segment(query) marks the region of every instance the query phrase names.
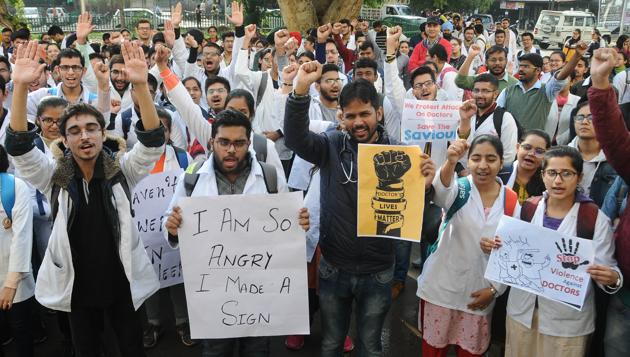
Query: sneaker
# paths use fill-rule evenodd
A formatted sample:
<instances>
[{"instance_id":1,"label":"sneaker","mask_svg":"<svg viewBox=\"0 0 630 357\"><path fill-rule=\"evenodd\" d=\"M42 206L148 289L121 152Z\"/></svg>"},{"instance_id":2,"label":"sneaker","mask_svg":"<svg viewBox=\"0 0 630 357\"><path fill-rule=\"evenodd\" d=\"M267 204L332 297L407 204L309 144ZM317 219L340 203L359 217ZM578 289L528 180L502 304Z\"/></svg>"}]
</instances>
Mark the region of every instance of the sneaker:
<instances>
[{"instance_id":1,"label":"sneaker","mask_svg":"<svg viewBox=\"0 0 630 357\"><path fill-rule=\"evenodd\" d=\"M162 330L160 326L156 325L149 324L149 327L144 331L143 336L143 342L144 348L152 348L156 346L159 339L162 334Z\"/></svg>"},{"instance_id":2,"label":"sneaker","mask_svg":"<svg viewBox=\"0 0 630 357\"><path fill-rule=\"evenodd\" d=\"M285 340L285 347L291 350L301 350L304 346L305 337L302 335L290 335L292 336L287 336Z\"/></svg>"},{"instance_id":3,"label":"sneaker","mask_svg":"<svg viewBox=\"0 0 630 357\"><path fill-rule=\"evenodd\" d=\"M177 326L176 327L177 334L181 342L184 346L190 347L194 346L198 344L198 341L191 339L190 334L190 328L188 323L184 323Z\"/></svg>"},{"instance_id":4,"label":"sneaker","mask_svg":"<svg viewBox=\"0 0 630 357\"><path fill-rule=\"evenodd\" d=\"M355 347L352 340L350 336L346 336L343 349L344 353L348 353L354 350L354 346Z\"/></svg>"},{"instance_id":5,"label":"sneaker","mask_svg":"<svg viewBox=\"0 0 630 357\"><path fill-rule=\"evenodd\" d=\"M392 296L392 300L396 299L404 289L405 286L403 282L397 281L392 285L391 292Z\"/></svg>"}]
</instances>

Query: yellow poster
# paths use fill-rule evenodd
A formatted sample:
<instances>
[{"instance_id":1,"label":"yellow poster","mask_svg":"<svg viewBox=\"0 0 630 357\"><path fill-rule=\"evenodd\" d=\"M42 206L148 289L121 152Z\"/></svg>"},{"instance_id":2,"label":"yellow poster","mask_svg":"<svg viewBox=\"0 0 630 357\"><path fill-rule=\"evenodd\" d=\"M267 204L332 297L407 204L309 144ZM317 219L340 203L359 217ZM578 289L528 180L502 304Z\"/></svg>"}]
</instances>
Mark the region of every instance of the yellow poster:
<instances>
[{"instance_id":1,"label":"yellow poster","mask_svg":"<svg viewBox=\"0 0 630 357\"><path fill-rule=\"evenodd\" d=\"M419 146L369 145L360 143L358 154L358 229L357 235L361 237L377 237L397 239L419 242L421 233L423 217L425 186L425 179L421 172L422 152Z\"/></svg>"}]
</instances>

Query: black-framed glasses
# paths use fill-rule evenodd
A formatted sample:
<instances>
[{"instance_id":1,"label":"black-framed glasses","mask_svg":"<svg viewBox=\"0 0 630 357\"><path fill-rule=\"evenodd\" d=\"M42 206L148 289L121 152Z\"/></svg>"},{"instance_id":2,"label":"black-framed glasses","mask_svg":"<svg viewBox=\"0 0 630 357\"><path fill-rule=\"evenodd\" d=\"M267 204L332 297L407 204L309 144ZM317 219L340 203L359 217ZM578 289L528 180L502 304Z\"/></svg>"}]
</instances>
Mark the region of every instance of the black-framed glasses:
<instances>
[{"instance_id":1,"label":"black-framed glasses","mask_svg":"<svg viewBox=\"0 0 630 357\"><path fill-rule=\"evenodd\" d=\"M79 72L83 70L83 66L77 65L60 65L59 68L61 71L66 72L72 71L73 72Z\"/></svg>"},{"instance_id":2,"label":"black-framed glasses","mask_svg":"<svg viewBox=\"0 0 630 357\"><path fill-rule=\"evenodd\" d=\"M577 122L581 123L585 121L592 123L592 114L585 115L579 114L574 117L574 121Z\"/></svg>"},{"instance_id":3,"label":"black-framed glasses","mask_svg":"<svg viewBox=\"0 0 630 357\"><path fill-rule=\"evenodd\" d=\"M558 175L561 179L563 181L571 179L577 175L577 172L569 170L563 170L557 171L552 169L548 169L543 171L543 174L549 178L553 180L555 180Z\"/></svg>"},{"instance_id":4,"label":"black-framed glasses","mask_svg":"<svg viewBox=\"0 0 630 357\"><path fill-rule=\"evenodd\" d=\"M221 138L215 140L219 147L223 148L224 149L229 149L232 145L236 149L242 149L249 146L249 141L247 140L241 140L231 141L227 139Z\"/></svg>"},{"instance_id":5,"label":"black-framed glasses","mask_svg":"<svg viewBox=\"0 0 630 357\"><path fill-rule=\"evenodd\" d=\"M521 146L519 147L528 152L532 152L533 150L534 155L538 157L543 157L546 152L546 150L541 148L535 147L533 145L526 143L524 143L520 145Z\"/></svg>"},{"instance_id":6,"label":"black-framed glasses","mask_svg":"<svg viewBox=\"0 0 630 357\"><path fill-rule=\"evenodd\" d=\"M415 89L429 88L435 84L436 83L432 80L430 80L420 83L415 83L413 86L414 90Z\"/></svg>"}]
</instances>

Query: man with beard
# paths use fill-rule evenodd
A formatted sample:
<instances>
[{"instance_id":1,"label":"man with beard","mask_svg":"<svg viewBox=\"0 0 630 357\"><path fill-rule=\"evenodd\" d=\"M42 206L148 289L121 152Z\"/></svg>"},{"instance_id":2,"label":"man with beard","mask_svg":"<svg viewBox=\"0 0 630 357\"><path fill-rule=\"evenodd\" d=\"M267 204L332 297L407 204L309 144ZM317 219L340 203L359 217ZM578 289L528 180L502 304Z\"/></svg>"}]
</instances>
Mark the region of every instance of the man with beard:
<instances>
[{"instance_id":1,"label":"man with beard","mask_svg":"<svg viewBox=\"0 0 630 357\"><path fill-rule=\"evenodd\" d=\"M64 98L69 104L84 103L96 105L98 97L95 93L91 93L83 86L81 81L86 70L84 57L76 50L67 48L61 51L58 56L60 63L56 70L58 71L61 81L56 87L48 88L41 88L28 94L27 112L28 120L34 123L37 111L37 107L42 98L52 95ZM107 108L99 103L99 107L102 111Z\"/></svg>"},{"instance_id":2,"label":"man with beard","mask_svg":"<svg viewBox=\"0 0 630 357\"><path fill-rule=\"evenodd\" d=\"M342 356L343 346L355 301L358 336L357 355L376 356L382 353L381 337L384 320L391 305L391 285L393 277L394 252L392 240L375 238L357 238L357 205L358 143L394 145L399 143L389 137L378 124L383 116L383 111L376 91L372 83L359 79L345 86L340 95L340 118L345 131L328 131L318 135L309 131L309 86L321 77L322 65L316 62L308 62L300 67L294 90L287 99L284 128L287 146L303 159L320 167L321 182L320 245L322 255L319 267L319 295L322 325L322 357ZM421 170L426 179L426 186L429 190L435 173L434 163L424 154ZM388 157L381 165L400 165L395 157Z\"/></svg>"},{"instance_id":3,"label":"man with beard","mask_svg":"<svg viewBox=\"0 0 630 357\"><path fill-rule=\"evenodd\" d=\"M319 97L313 97L311 101L309 112L309 117L313 120L323 120L333 123L337 123L337 111L339 95L341 91L342 85L337 66L333 64L325 64L322 68L321 77L315 81L315 87L319 93Z\"/></svg>"},{"instance_id":4,"label":"man with beard","mask_svg":"<svg viewBox=\"0 0 630 357\"><path fill-rule=\"evenodd\" d=\"M459 138L467 139L470 144L476 136L487 134L498 136L503 144L504 152L503 159L505 163L509 163L513 162L516 154L516 146L518 138L518 129L515 121L511 114L507 112L502 108L498 108L495 101L499 94L498 87L499 83L496 77L488 73L483 73L474 78L473 99L466 101L459 110L460 116L460 121L458 129Z\"/></svg>"},{"instance_id":5,"label":"man with beard","mask_svg":"<svg viewBox=\"0 0 630 357\"><path fill-rule=\"evenodd\" d=\"M504 89L497 100L497 104L512 114L525 130L534 129L540 129L544 130L549 112L556 96L568 82L569 75L573 72L580 57L584 54L588 46L582 41L576 48L577 56L573 56L570 61L553 74L547 84L542 84L539 78L542 70L542 57L537 54L527 54L519 57L519 82Z\"/></svg>"},{"instance_id":6,"label":"man with beard","mask_svg":"<svg viewBox=\"0 0 630 357\"><path fill-rule=\"evenodd\" d=\"M109 63L111 83L111 87L110 94L112 102L116 104L117 109L113 109L111 113L118 113L119 110L125 110L133 104L129 83L126 77L124 58L120 55L113 55Z\"/></svg>"},{"instance_id":7,"label":"man with beard","mask_svg":"<svg viewBox=\"0 0 630 357\"><path fill-rule=\"evenodd\" d=\"M486 61L488 72L496 78L498 82L498 91L500 92L510 85L518 83L518 80L506 71L507 63L507 49L498 46L494 46L486 51ZM474 84L475 76L469 76L471 66L475 58L481 53L481 49L477 44L473 44L470 49L468 56L460 68L455 79L455 84L459 87L466 90L473 90Z\"/></svg>"},{"instance_id":8,"label":"man with beard","mask_svg":"<svg viewBox=\"0 0 630 357\"><path fill-rule=\"evenodd\" d=\"M114 353L126 357L146 357L143 347L141 322L136 311L146 299L159 289L159 282L138 236L129 224L131 220L129 189L146 176L164 151L165 135L150 96L146 81L148 74L142 51L136 44L125 42L123 49L129 79L136 87L143 119L135 128L141 143L131 151L114 155L105 144L105 121L99 109L85 103L69 106L60 118L58 125L66 155L55 159L49 157L38 149L34 141L37 136L36 127L27 121L27 86L40 75L44 65L39 64L36 40L17 48L14 79L15 84L10 127L7 131L7 150L21 176L47 196L52 206L53 226L44 261L40 268L36 284L36 299L48 309L68 312L74 347L77 356L99 356L104 319L108 320L115 332L119 351Z\"/></svg>"},{"instance_id":9,"label":"man with beard","mask_svg":"<svg viewBox=\"0 0 630 357\"><path fill-rule=\"evenodd\" d=\"M489 41L491 44L495 44L503 46L508 49L509 55L515 55L517 51L517 36L510 28L510 18L503 18L501 21L501 26L494 34L490 36ZM496 39L496 37L498 30L502 30L504 34L504 39L503 43L499 43L499 40Z\"/></svg>"},{"instance_id":10,"label":"man with beard","mask_svg":"<svg viewBox=\"0 0 630 357\"><path fill-rule=\"evenodd\" d=\"M223 48L217 44L209 41L202 49L203 61L202 59L203 69L196 65L200 44L190 36L188 39L190 47L189 56L185 68L183 78L193 76L201 83L206 83L206 79L211 77L220 76L230 81L233 77L235 66L231 65L221 69L222 56ZM234 1L232 4L232 15L228 17L229 21L235 26L235 39L233 45L237 48L241 48L244 35L243 16L242 5ZM236 62L239 51L235 51L231 63ZM205 85L204 92L207 87Z\"/></svg>"},{"instance_id":11,"label":"man with beard","mask_svg":"<svg viewBox=\"0 0 630 357\"><path fill-rule=\"evenodd\" d=\"M339 76L342 81L342 86L348 83L348 78L346 75L347 64L340 56L339 49L335 40L330 37L333 32L333 27L330 23L317 28L317 38L316 51L315 53L317 61L322 64L332 64L337 66L340 73ZM351 57L353 63L357 56L356 52L354 57ZM342 27L339 26L337 28L339 32Z\"/></svg>"},{"instance_id":12,"label":"man with beard","mask_svg":"<svg viewBox=\"0 0 630 357\"><path fill-rule=\"evenodd\" d=\"M425 33L426 31L427 38L425 39L415 47L408 64L408 71L411 73L417 68L423 65L428 58L428 53L430 48L439 43L446 49L447 55L448 57L446 63L450 60L452 49L450 42L440 36L440 21L438 17L430 17L426 22Z\"/></svg>"}]
</instances>

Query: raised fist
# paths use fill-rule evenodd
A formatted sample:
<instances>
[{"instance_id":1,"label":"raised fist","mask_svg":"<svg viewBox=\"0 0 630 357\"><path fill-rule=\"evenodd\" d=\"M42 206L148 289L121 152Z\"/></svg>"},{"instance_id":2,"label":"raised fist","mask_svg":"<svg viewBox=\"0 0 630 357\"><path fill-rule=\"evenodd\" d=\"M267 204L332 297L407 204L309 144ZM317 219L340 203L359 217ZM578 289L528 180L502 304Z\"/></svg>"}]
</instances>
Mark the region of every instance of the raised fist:
<instances>
[{"instance_id":1,"label":"raised fist","mask_svg":"<svg viewBox=\"0 0 630 357\"><path fill-rule=\"evenodd\" d=\"M374 155L373 160L376 174L379 180L379 186L385 186L394 183L400 182L401 178L411 167L411 161L408 155L402 151L389 150Z\"/></svg>"}]
</instances>

